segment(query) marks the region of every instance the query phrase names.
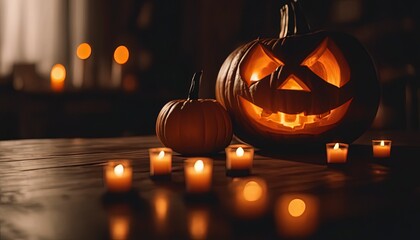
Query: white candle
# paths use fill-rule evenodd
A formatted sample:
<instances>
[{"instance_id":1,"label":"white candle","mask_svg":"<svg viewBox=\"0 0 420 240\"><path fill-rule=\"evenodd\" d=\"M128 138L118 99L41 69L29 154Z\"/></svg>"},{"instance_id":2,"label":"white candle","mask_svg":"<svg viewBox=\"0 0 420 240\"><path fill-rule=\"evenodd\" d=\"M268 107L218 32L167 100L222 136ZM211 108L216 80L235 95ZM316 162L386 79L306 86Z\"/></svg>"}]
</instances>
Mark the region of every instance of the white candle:
<instances>
[{"instance_id":1,"label":"white candle","mask_svg":"<svg viewBox=\"0 0 420 240\"><path fill-rule=\"evenodd\" d=\"M189 158L185 160L184 170L186 186L187 192L192 193L204 193L209 192L211 187L212 173L212 160L208 158Z\"/></svg>"},{"instance_id":2,"label":"white candle","mask_svg":"<svg viewBox=\"0 0 420 240\"><path fill-rule=\"evenodd\" d=\"M172 149L168 148L151 148L150 150L149 148L150 168L150 175L153 176L163 175L167 175L171 174L172 162Z\"/></svg>"},{"instance_id":3,"label":"white candle","mask_svg":"<svg viewBox=\"0 0 420 240\"><path fill-rule=\"evenodd\" d=\"M226 166L227 170L250 170L252 167L254 155L254 150L252 146L241 144L233 144L235 145L230 145L225 149L226 155Z\"/></svg>"},{"instance_id":4,"label":"white candle","mask_svg":"<svg viewBox=\"0 0 420 240\"><path fill-rule=\"evenodd\" d=\"M132 185L132 169L128 162L123 160L124 161L112 161L110 162L106 165L104 170L105 174L105 181L107 189L111 192L126 192L130 190Z\"/></svg>"},{"instance_id":5,"label":"white candle","mask_svg":"<svg viewBox=\"0 0 420 240\"><path fill-rule=\"evenodd\" d=\"M330 163L344 163L347 161L348 145L349 144L339 143L328 143L327 145L326 143L327 158L327 162Z\"/></svg>"},{"instance_id":6,"label":"white candle","mask_svg":"<svg viewBox=\"0 0 420 240\"><path fill-rule=\"evenodd\" d=\"M391 145L392 141L390 140L372 140L373 156L377 158L383 158L390 157Z\"/></svg>"}]
</instances>

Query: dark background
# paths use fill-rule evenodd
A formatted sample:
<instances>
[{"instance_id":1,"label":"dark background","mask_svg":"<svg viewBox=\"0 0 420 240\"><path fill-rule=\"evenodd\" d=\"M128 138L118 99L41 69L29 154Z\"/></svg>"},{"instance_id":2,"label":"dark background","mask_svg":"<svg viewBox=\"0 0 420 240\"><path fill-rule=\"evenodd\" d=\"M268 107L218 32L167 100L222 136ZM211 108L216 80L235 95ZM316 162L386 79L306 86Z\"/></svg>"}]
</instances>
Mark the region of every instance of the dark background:
<instances>
[{"instance_id":1,"label":"dark background","mask_svg":"<svg viewBox=\"0 0 420 240\"><path fill-rule=\"evenodd\" d=\"M93 84L87 88L76 90L69 86L61 93L42 91L18 90L13 83L20 73L16 70L0 77L0 139L82 137L109 137L154 134L154 124L160 109L168 100L186 98L190 80L194 72L200 70L204 71L200 94L204 98L214 98L214 86L219 68L228 54L241 44L259 37L277 37L279 32L279 10L284 1L274 0L259 1L255 0L184 0L180 1L168 0L141 0L107 1L91 0L87 25L91 31L88 40L96 51L92 57ZM345 0L300 0L301 6L313 31L321 29L342 31L353 35L364 45L371 55L377 69L382 91L381 101L377 116L372 125L372 129L419 131L419 76L420 66L419 5L417 1ZM121 86L114 89L104 88L99 84L102 70L95 64L105 57L112 55L113 49L122 42L130 49L130 59L123 69L123 78Z\"/></svg>"}]
</instances>

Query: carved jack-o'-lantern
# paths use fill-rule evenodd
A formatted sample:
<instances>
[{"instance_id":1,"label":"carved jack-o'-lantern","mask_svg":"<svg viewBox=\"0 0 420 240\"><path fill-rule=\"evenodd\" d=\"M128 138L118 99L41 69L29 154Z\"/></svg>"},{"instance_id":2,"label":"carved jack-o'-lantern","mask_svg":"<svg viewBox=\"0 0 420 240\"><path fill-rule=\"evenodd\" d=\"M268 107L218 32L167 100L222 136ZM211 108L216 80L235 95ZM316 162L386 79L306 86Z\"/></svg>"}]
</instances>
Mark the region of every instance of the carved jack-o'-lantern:
<instances>
[{"instance_id":1,"label":"carved jack-o'-lantern","mask_svg":"<svg viewBox=\"0 0 420 240\"><path fill-rule=\"evenodd\" d=\"M242 140L259 147L270 147L303 143L324 143L330 141L339 141L351 142L361 135L370 125L376 113L379 100L379 87L375 69L370 57L364 48L355 38L343 33L326 31L310 32L296 1L292 0L281 9L281 22L282 30L278 39L258 39L243 45L230 54L221 67L216 84L216 99L224 105L232 117L235 135Z\"/></svg>"}]
</instances>

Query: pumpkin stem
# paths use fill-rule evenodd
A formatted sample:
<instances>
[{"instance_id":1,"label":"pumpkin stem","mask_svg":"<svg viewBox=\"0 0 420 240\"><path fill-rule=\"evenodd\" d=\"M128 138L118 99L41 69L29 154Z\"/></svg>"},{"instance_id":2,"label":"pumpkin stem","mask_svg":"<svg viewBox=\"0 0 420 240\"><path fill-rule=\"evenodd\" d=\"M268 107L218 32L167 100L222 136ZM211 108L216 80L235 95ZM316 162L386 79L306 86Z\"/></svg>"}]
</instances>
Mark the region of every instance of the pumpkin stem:
<instances>
[{"instance_id":1,"label":"pumpkin stem","mask_svg":"<svg viewBox=\"0 0 420 240\"><path fill-rule=\"evenodd\" d=\"M195 72L192 78L187 100L198 100L199 90L200 85L203 71L202 70L198 72Z\"/></svg>"},{"instance_id":2,"label":"pumpkin stem","mask_svg":"<svg viewBox=\"0 0 420 240\"><path fill-rule=\"evenodd\" d=\"M288 0L286 4L280 9L280 31L279 38L284 38L288 36L294 35L303 34L310 32L310 28L305 17L298 1L299 0Z\"/></svg>"}]
</instances>

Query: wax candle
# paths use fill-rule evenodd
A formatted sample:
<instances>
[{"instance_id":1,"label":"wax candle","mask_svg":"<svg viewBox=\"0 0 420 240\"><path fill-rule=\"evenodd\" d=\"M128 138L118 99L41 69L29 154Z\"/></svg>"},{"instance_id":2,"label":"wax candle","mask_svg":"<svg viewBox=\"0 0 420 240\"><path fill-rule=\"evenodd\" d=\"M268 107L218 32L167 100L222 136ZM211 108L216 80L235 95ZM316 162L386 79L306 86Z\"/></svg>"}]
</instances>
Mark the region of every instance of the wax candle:
<instances>
[{"instance_id":1,"label":"wax candle","mask_svg":"<svg viewBox=\"0 0 420 240\"><path fill-rule=\"evenodd\" d=\"M266 213L268 202L267 186L264 180L260 178L253 177L251 178L240 179L233 181L231 185L233 193L233 202L232 206L234 211L235 216L244 219L253 219L261 217Z\"/></svg>"},{"instance_id":2,"label":"wax candle","mask_svg":"<svg viewBox=\"0 0 420 240\"><path fill-rule=\"evenodd\" d=\"M153 176L163 175L167 175L171 174L172 160L172 149L168 148L151 148L150 150L149 148L150 168L150 175Z\"/></svg>"},{"instance_id":3,"label":"wax candle","mask_svg":"<svg viewBox=\"0 0 420 240\"><path fill-rule=\"evenodd\" d=\"M209 158L189 158L185 160L184 170L186 185L187 192L192 193L204 193L209 192L211 187L212 173L212 160Z\"/></svg>"},{"instance_id":4,"label":"wax candle","mask_svg":"<svg viewBox=\"0 0 420 240\"><path fill-rule=\"evenodd\" d=\"M392 141L390 140L372 140L373 156L377 158L383 158L390 157L391 145Z\"/></svg>"},{"instance_id":5,"label":"wax candle","mask_svg":"<svg viewBox=\"0 0 420 240\"><path fill-rule=\"evenodd\" d=\"M327 145L326 143L327 158L327 162L330 163L344 163L347 161L348 145L349 144L339 143L328 143Z\"/></svg>"},{"instance_id":6,"label":"wax candle","mask_svg":"<svg viewBox=\"0 0 420 240\"><path fill-rule=\"evenodd\" d=\"M110 192L126 192L130 190L132 185L132 169L128 161L124 160L120 160L116 161L110 161L105 167L105 181L107 188Z\"/></svg>"},{"instance_id":7,"label":"wax candle","mask_svg":"<svg viewBox=\"0 0 420 240\"><path fill-rule=\"evenodd\" d=\"M226 155L226 168L229 170L249 170L253 167L252 166L254 155L254 149L252 146L241 144L232 144L234 145L230 145L225 149Z\"/></svg>"}]
</instances>

